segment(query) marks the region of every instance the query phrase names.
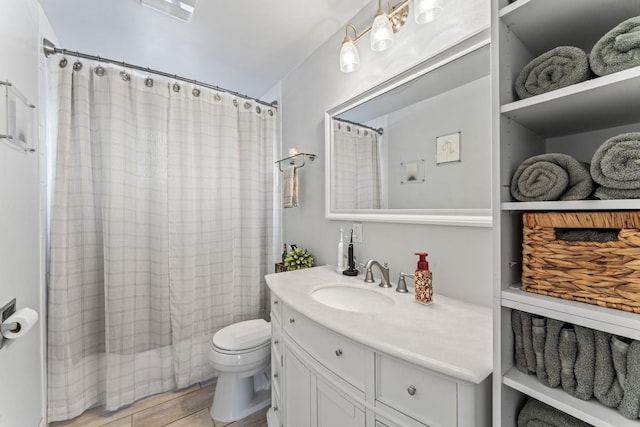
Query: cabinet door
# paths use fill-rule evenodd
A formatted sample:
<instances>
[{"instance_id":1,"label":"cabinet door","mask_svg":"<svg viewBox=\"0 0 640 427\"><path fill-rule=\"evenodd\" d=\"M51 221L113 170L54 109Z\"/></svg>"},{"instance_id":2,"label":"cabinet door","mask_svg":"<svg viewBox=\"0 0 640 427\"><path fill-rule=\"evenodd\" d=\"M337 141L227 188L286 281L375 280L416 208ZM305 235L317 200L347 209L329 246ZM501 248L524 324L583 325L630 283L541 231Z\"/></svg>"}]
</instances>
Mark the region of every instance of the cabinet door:
<instances>
[{"instance_id":1,"label":"cabinet door","mask_svg":"<svg viewBox=\"0 0 640 427\"><path fill-rule=\"evenodd\" d=\"M285 420L285 427L311 427L311 374L309 370L296 356L286 344L284 347L284 392Z\"/></svg>"},{"instance_id":2,"label":"cabinet door","mask_svg":"<svg viewBox=\"0 0 640 427\"><path fill-rule=\"evenodd\" d=\"M365 412L359 408L318 377L316 381L317 426L318 427L365 427Z\"/></svg>"}]
</instances>

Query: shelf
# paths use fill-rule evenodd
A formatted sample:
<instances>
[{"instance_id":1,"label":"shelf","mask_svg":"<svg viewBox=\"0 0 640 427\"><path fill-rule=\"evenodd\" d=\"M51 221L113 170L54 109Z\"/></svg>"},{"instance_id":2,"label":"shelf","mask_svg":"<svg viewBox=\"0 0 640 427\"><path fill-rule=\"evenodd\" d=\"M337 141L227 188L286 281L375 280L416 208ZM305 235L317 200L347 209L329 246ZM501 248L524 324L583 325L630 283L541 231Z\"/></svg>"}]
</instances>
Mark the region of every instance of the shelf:
<instances>
[{"instance_id":1,"label":"shelf","mask_svg":"<svg viewBox=\"0 0 640 427\"><path fill-rule=\"evenodd\" d=\"M506 373L503 378L503 384L528 395L538 400L595 426L602 427L638 427L638 421L625 418L615 409L607 407L601 404L594 398L589 401L585 401L575 398L564 391L561 387L555 388L547 387L539 382L536 376L532 375L527 375L519 371L514 367Z\"/></svg>"},{"instance_id":2,"label":"shelf","mask_svg":"<svg viewBox=\"0 0 640 427\"><path fill-rule=\"evenodd\" d=\"M627 70L590 80L540 95L506 104L501 107L501 113L538 134L547 137L558 136L633 123L640 122L640 95L640 66Z\"/></svg>"},{"instance_id":3,"label":"shelf","mask_svg":"<svg viewBox=\"0 0 640 427\"><path fill-rule=\"evenodd\" d=\"M300 153L278 160L275 162L278 166L281 172L283 172L282 164L287 163L298 168L305 166L307 160L314 161L316 156L315 154L303 153Z\"/></svg>"},{"instance_id":4,"label":"shelf","mask_svg":"<svg viewBox=\"0 0 640 427\"><path fill-rule=\"evenodd\" d=\"M506 211L573 211L581 210L585 211L608 210L640 210L640 199L620 199L616 200L588 200L566 201L521 202L503 202L501 205L501 210Z\"/></svg>"},{"instance_id":5,"label":"shelf","mask_svg":"<svg viewBox=\"0 0 640 427\"><path fill-rule=\"evenodd\" d=\"M523 291L519 286L506 289L501 292L503 306L575 324L610 333L640 340L640 314L627 312L620 310L597 306L590 304L537 294Z\"/></svg>"},{"instance_id":6,"label":"shelf","mask_svg":"<svg viewBox=\"0 0 640 427\"><path fill-rule=\"evenodd\" d=\"M35 126L36 120L35 107L10 81L0 81L0 141L15 149L27 153L36 152L33 146L37 139Z\"/></svg>"},{"instance_id":7,"label":"shelf","mask_svg":"<svg viewBox=\"0 0 640 427\"><path fill-rule=\"evenodd\" d=\"M499 15L504 24L524 43L534 55L539 55L555 47L562 45L576 46L581 48L588 53L596 42L607 32L623 21L631 17L640 15L640 3L636 0L518 0L501 9Z\"/></svg>"}]
</instances>

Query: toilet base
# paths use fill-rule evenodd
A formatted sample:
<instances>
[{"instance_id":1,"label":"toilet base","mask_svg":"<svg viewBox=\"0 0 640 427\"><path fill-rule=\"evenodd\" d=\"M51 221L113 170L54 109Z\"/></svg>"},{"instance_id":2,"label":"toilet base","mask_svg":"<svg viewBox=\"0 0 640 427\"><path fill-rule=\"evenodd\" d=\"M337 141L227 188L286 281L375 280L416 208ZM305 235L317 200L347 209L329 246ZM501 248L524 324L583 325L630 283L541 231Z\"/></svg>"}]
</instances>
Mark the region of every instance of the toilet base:
<instances>
[{"instance_id":1,"label":"toilet base","mask_svg":"<svg viewBox=\"0 0 640 427\"><path fill-rule=\"evenodd\" d=\"M252 376L241 378L236 374L220 374L218 379L210 412L211 418L217 421L226 422L231 422L239 420L246 417L259 410L265 408L271 404L271 397L270 384L265 372L256 376ZM263 389L256 390L256 385Z\"/></svg>"}]
</instances>

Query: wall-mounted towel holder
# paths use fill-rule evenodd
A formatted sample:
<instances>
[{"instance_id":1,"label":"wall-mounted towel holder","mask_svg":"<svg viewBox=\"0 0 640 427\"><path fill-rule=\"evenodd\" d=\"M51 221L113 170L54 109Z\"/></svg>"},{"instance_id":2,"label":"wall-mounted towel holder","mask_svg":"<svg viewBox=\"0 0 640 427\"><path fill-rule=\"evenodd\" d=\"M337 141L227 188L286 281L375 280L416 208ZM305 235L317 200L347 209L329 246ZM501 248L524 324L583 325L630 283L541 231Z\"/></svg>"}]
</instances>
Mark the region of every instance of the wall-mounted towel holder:
<instances>
[{"instance_id":1,"label":"wall-mounted towel holder","mask_svg":"<svg viewBox=\"0 0 640 427\"><path fill-rule=\"evenodd\" d=\"M316 156L315 154L303 153L299 153L279 160L274 163L278 164L280 172L285 172L281 165L287 161L289 165L293 165L299 168L305 166L307 160L314 161Z\"/></svg>"},{"instance_id":2,"label":"wall-mounted towel holder","mask_svg":"<svg viewBox=\"0 0 640 427\"><path fill-rule=\"evenodd\" d=\"M33 144L36 139L34 105L19 91L8 81L0 81L0 140L7 142L12 148L16 148L26 153L35 152Z\"/></svg>"}]
</instances>

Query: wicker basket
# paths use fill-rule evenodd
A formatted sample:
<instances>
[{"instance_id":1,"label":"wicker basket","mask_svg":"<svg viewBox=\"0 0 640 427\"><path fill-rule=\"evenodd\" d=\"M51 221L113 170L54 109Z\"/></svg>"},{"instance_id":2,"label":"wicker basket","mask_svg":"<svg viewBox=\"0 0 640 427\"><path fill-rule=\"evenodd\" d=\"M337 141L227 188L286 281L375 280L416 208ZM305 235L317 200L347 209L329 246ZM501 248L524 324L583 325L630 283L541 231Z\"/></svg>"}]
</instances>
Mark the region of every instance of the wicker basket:
<instances>
[{"instance_id":1,"label":"wicker basket","mask_svg":"<svg viewBox=\"0 0 640 427\"><path fill-rule=\"evenodd\" d=\"M640 313L640 212L623 212L567 212L527 213L523 214L523 260L522 285L526 291L633 312ZM592 241L571 241L559 239L556 234L557 229L606 230L618 231L617 240L604 242Z\"/></svg>"}]
</instances>

